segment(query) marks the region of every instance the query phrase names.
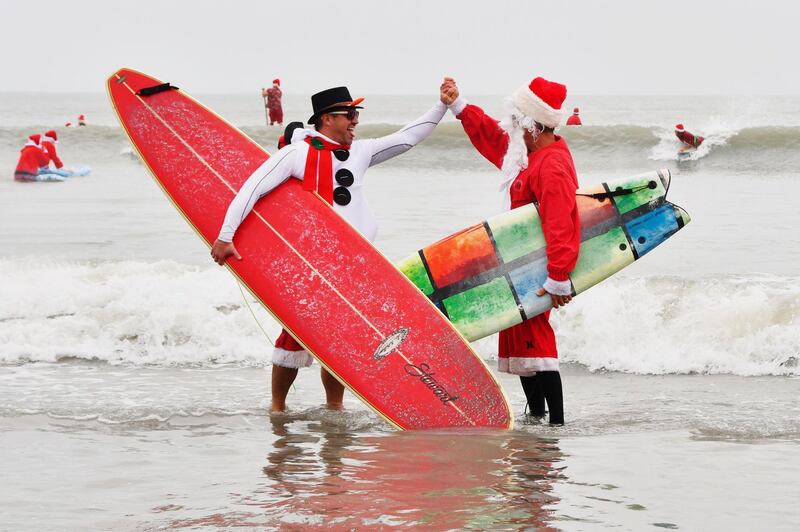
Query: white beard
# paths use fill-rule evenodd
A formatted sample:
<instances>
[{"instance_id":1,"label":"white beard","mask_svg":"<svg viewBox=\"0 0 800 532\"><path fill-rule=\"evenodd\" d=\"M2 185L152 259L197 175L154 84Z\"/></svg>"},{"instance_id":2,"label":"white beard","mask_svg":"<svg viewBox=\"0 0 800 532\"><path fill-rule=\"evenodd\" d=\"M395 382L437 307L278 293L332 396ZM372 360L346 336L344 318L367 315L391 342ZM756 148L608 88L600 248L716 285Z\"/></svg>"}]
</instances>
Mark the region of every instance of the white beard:
<instances>
[{"instance_id":1,"label":"white beard","mask_svg":"<svg viewBox=\"0 0 800 532\"><path fill-rule=\"evenodd\" d=\"M507 133L509 137L509 142L507 151L504 157L501 169L502 175L502 180L499 189L502 195L502 204L504 212L509 210L511 205L510 192L511 185L515 179L523 169L527 168L528 162L528 152L523 137L524 128L517 126L509 115L500 125Z\"/></svg>"}]
</instances>

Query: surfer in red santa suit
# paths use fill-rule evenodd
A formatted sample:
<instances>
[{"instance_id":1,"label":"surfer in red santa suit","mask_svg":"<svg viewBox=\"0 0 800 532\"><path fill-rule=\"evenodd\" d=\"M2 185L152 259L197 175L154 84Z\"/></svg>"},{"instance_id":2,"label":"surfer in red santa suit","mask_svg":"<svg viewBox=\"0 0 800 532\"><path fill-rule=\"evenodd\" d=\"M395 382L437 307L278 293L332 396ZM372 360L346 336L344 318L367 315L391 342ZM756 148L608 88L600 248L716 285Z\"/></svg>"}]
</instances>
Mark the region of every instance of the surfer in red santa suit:
<instances>
[{"instance_id":1,"label":"surfer in red santa suit","mask_svg":"<svg viewBox=\"0 0 800 532\"><path fill-rule=\"evenodd\" d=\"M353 99L347 87L335 87L312 95L313 114L308 121L315 129L295 129L283 148L275 153L253 173L243 185L229 207L218 238L212 247L211 256L221 266L232 254L237 260L242 260L233 243L235 232L258 200L289 178L300 179L306 192L319 194L339 214L371 242L376 238L377 224L364 195L364 174L368 168L405 152L429 136L446 112L446 106L440 101L419 118L397 132L380 138L355 140L355 130L359 122L359 108L363 98ZM298 368L310 366L314 358L284 329L276 342L272 360L272 411L283 411L286 407L285 400L291 385L297 376ZM331 408L341 408L344 390L342 384L322 367L321 376L326 393L327 405Z\"/></svg>"},{"instance_id":2,"label":"surfer in red santa suit","mask_svg":"<svg viewBox=\"0 0 800 532\"><path fill-rule=\"evenodd\" d=\"M566 124L568 126L578 126L583 125L579 115L579 108L575 107L573 110L573 114L568 117Z\"/></svg>"},{"instance_id":3,"label":"surfer in red santa suit","mask_svg":"<svg viewBox=\"0 0 800 532\"><path fill-rule=\"evenodd\" d=\"M548 276L536 295L551 298L553 307L558 308L571 302L573 290L569 276L577 261L580 242L580 225L575 194L578 187L577 176L572 157L564 139L553 132L562 119L561 106L566 96L566 86L538 77L513 93L509 100L510 116L502 125L477 106L469 104L461 97L453 79L446 77L441 87L441 98L450 108L479 152L503 172L501 188L504 207L513 209L530 203L537 205L545 238ZM498 370L519 375L532 416L545 417L544 402L549 406L549 424L560 425L564 423L562 390L555 334L550 324L548 311L499 333Z\"/></svg>"},{"instance_id":4,"label":"surfer in red santa suit","mask_svg":"<svg viewBox=\"0 0 800 532\"><path fill-rule=\"evenodd\" d=\"M675 127L675 134L678 139L685 145L685 148L695 148L700 146L704 140L704 137L695 135L686 130L685 129L683 124L677 124Z\"/></svg>"},{"instance_id":5,"label":"surfer in red santa suit","mask_svg":"<svg viewBox=\"0 0 800 532\"><path fill-rule=\"evenodd\" d=\"M43 150L40 143L40 134L34 134L29 136L21 151L17 166L15 170L14 179L18 181L35 181L40 167L45 166L49 164L49 159L47 155Z\"/></svg>"},{"instance_id":6,"label":"surfer in red santa suit","mask_svg":"<svg viewBox=\"0 0 800 532\"><path fill-rule=\"evenodd\" d=\"M48 157L48 166L51 160L55 165L56 169L60 169L64 166L63 163L58 156L56 146L57 142L57 133L53 130L48 130L41 139L42 148Z\"/></svg>"}]
</instances>

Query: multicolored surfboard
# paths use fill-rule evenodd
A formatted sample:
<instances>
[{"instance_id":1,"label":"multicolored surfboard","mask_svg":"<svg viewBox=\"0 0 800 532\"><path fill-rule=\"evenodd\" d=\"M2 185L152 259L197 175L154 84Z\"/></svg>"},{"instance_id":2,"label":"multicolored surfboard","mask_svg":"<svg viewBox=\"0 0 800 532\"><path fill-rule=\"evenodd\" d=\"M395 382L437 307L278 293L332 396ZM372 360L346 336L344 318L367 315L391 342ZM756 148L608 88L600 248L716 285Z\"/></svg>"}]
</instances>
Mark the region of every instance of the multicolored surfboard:
<instances>
[{"instance_id":1,"label":"multicolored surfboard","mask_svg":"<svg viewBox=\"0 0 800 532\"><path fill-rule=\"evenodd\" d=\"M513 424L509 404L491 371L470 347L467 341L393 265L319 197L302 190L301 181L291 178L258 202L236 233L236 245L244 260L229 261L228 266L280 323L340 381L391 424L404 429L455 427L510 428ZM175 87L129 68L116 71L107 81L108 92L124 130L164 193L208 245L216 239L230 201L247 178L270 156L243 133Z\"/></svg>"},{"instance_id":2,"label":"multicolored surfboard","mask_svg":"<svg viewBox=\"0 0 800 532\"><path fill-rule=\"evenodd\" d=\"M469 341L479 339L524 321L551 308L551 299L535 295L547 277L544 238L536 204L529 204L494 217L445 238L419 251L401 262L398 267L451 321ZM579 294L622 269L650 251L686 225L691 220L684 210L666 200L671 178L669 170L658 171L577 190L577 200L581 222L581 243L578 262L570 277L574 294Z\"/></svg>"}]
</instances>

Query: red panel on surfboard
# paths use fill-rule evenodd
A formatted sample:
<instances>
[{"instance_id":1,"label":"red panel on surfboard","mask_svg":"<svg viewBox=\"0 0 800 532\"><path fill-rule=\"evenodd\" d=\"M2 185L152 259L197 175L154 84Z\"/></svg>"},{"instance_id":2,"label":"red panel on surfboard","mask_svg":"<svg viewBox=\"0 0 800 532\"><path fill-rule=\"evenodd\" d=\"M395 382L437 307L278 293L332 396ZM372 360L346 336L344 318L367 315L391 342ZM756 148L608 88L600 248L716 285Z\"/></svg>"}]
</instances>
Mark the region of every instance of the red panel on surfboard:
<instances>
[{"instance_id":1,"label":"red panel on surfboard","mask_svg":"<svg viewBox=\"0 0 800 532\"><path fill-rule=\"evenodd\" d=\"M478 224L457 233L425 249L425 256L431 276L439 289L451 284L498 266L499 262L487 230L483 224Z\"/></svg>"},{"instance_id":2,"label":"red panel on surfboard","mask_svg":"<svg viewBox=\"0 0 800 532\"><path fill-rule=\"evenodd\" d=\"M576 199L579 208L581 224L582 229L605 223L615 219L618 214L612 201L606 198L600 201L594 198L583 195L577 195ZM597 193L602 193L603 189L598 187Z\"/></svg>"},{"instance_id":3,"label":"red panel on surfboard","mask_svg":"<svg viewBox=\"0 0 800 532\"><path fill-rule=\"evenodd\" d=\"M236 245L244 260L231 260L228 265L272 313L318 360L379 414L399 428L472 427L511 428L512 420L508 403L493 375L464 339L416 287L389 263L376 249L322 201L302 189L298 180L290 179L259 202L237 231ZM215 240L231 199L249 175L269 157L267 153L251 139L181 91L169 88L145 95L136 94L143 89L163 84L160 80L124 68L108 78L108 90L117 114L135 147L166 194L208 244Z\"/></svg>"}]
</instances>

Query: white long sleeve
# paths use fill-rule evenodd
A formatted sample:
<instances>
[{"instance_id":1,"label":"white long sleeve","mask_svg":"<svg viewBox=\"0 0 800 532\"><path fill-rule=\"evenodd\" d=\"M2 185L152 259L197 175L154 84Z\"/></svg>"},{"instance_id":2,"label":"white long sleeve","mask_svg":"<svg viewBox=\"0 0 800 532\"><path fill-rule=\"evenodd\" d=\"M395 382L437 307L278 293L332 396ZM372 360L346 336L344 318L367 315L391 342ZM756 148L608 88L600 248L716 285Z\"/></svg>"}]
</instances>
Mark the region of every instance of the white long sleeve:
<instances>
[{"instance_id":1,"label":"white long sleeve","mask_svg":"<svg viewBox=\"0 0 800 532\"><path fill-rule=\"evenodd\" d=\"M441 120L447 111L447 107L442 102L437 102L431 109L421 116L395 133L379 138L362 141L371 152L370 167L383 162L391 158L404 153L429 136Z\"/></svg>"},{"instance_id":2,"label":"white long sleeve","mask_svg":"<svg viewBox=\"0 0 800 532\"><path fill-rule=\"evenodd\" d=\"M332 160L334 174L341 168L347 168L354 175L354 183L348 187L352 199L348 205L332 205L333 209L372 242L377 235L377 222L367 203L363 192L364 176L367 168L405 152L429 136L446 112L447 107L438 101L429 111L397 132L380 138L357 140L350 147L350 156L346 161ZM326 137L312 130L297 130L293 137L294 142L275 153L248 178L229 206L218 237L220 241L231 242L238 227L254 207L257 201L289 178L303 179L308 148L308 144L300 139L306 136L319 136L329 141Z\"/></svg>"},{"instance_id":3,"label":"white long sleeve","mask_svg":"<svg viewBox=\"0 0 800 532\"><path fill-rule=\"evenodd\" d=\"M278 151L257 169L244 183L228 208L218 239L225 242L231 242L235 233L239 226L252 209L258 200L293 175L302 175L295 171L297 159L298 146L290 145Z\"/></svg>"}]
</instances>

